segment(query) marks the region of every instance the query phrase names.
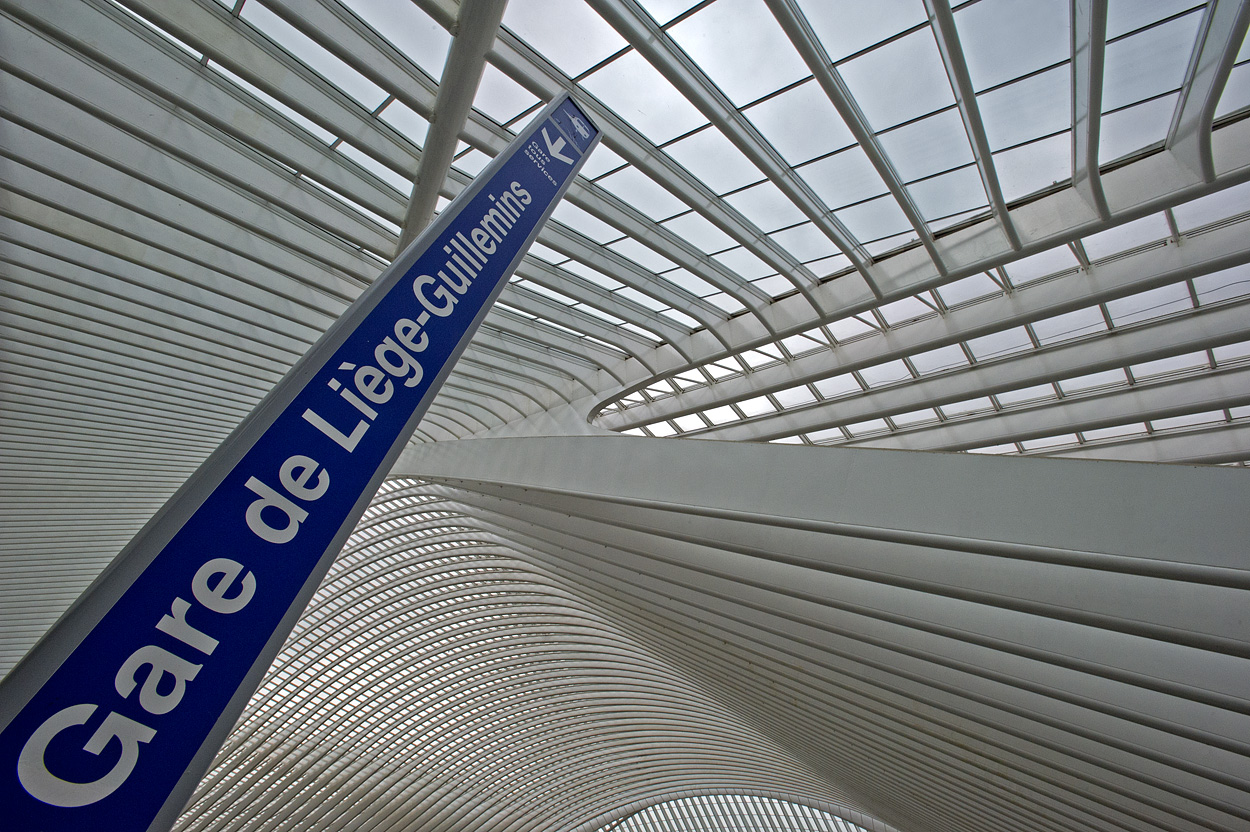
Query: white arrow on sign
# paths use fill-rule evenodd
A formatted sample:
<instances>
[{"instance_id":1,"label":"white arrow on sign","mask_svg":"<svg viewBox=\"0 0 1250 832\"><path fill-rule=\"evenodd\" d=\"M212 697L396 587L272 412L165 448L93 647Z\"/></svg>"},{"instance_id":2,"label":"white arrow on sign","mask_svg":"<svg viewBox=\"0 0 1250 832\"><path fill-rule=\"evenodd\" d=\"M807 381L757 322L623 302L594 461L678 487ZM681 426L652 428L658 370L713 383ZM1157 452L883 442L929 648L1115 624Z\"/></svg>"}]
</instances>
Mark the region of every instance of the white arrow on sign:
<instances>
[{"instance_id":1,"label":"white arrow on sign","mask_svg":"<svg viewBox=\"0 0 1250 832\"><path fill-rule=\"evenodd\" d=\"M561 153L566 144L565 139L558 136L554 143L551 139L545 126L541 131L546 144L548 153L553 157L571 165L575 160Z\"/></svg>"}]
</instances>

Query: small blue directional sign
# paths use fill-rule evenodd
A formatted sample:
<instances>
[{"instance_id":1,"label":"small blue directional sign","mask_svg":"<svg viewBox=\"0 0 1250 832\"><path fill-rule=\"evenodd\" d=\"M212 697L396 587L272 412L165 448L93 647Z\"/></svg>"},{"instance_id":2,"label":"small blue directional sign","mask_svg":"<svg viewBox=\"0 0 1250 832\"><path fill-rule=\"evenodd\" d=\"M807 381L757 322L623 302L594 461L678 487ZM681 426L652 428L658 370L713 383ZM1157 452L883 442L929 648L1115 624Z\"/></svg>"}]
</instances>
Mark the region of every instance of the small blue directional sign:
<instances>
[{"instance_id":1,"label":"small blue directional sign","mask_svg":"<svg viewBox=\"0 0 1250 832\"><path fill-rule=\"evenodd\" d=\"M129 545L91 588L0 685L0 826L18 832L166 830L172 825L350 532L503 286L600 136L573 100L561 95L534 120L343 315Z\"/></svg>"}]
</instances>

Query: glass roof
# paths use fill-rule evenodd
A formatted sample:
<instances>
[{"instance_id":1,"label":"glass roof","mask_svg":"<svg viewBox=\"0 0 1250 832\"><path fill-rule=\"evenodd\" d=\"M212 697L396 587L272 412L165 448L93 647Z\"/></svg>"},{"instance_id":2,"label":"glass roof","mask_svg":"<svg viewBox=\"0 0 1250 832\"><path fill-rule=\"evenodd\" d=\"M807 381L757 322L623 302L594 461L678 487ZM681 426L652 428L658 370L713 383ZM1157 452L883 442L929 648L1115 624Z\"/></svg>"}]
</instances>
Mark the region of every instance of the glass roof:
<instances>
[{"instance_id":1,"label":"glass roof","mask_svg":"<svg viewBox=\"0 0 1250 832\"><path fill-rule=\"evenodd\" d=\"M478 81L442 77L450 54L482 25L452 0L69 0L3 3L1 266L4 296L0 372L8 392L37 378L41 389L0 397L1 445L13 481L51 483L65 472L120 466L142 502L173 490L395 256L424 148L442 134L456 147L451 164L423 179L443 209L550 98L569 90L604 135L417 429L417 444L480 436L612 431L644 436L1245 466L1250 452L1250 50L1243 7L1190 0L875 0L508 0ZM450 119L448 103L470 105L465 120Z\"/></svg>"}]
</instances>

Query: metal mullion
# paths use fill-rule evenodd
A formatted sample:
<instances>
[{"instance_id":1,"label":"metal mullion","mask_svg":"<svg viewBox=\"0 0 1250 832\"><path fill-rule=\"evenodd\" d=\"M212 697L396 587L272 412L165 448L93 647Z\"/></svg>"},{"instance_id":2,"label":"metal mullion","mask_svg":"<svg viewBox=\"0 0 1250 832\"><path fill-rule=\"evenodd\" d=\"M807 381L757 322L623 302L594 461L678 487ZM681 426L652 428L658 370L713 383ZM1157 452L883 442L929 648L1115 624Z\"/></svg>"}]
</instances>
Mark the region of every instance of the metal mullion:
<instances>
[{"instance_id":1,"label":"metal mullion","mask_svg":"<svg viewBox=\"0 0 1250 832\"><path fill-rule=\"evenodd\" d=\"M813 73L816 79L881 177L921 241L939 275L945 275L947 271L932 233L894 166L855 100L795 0L766 0L768 6Z\"/></svg>"},{"instance_id":2,"label":"metal mullion","mask_svg":"<svg viewBox=\"0 0 1250 832\"><path fill-rule=\"evenodd\" d=\"M990 204L1011 248L1019 252L1022 246L1020 238L1006 205L994 165L991 151L952 13L948 0L924 0L925 5L940 53L944 63Z\"/></svg>"},{"instance_id":3,"label":"metal mullion","mask_svg":"<svg viewBox=\"0 0 1250 832\"><path fill-rule=\"evenodd\" d=\"M1071 77L1072 93L1073 187L1104 221L1110 219L1111 213L1102 187L1098 161L1106 42L1107 0L1070 0L1072 65Z\"/></svg>"}]
</instances>

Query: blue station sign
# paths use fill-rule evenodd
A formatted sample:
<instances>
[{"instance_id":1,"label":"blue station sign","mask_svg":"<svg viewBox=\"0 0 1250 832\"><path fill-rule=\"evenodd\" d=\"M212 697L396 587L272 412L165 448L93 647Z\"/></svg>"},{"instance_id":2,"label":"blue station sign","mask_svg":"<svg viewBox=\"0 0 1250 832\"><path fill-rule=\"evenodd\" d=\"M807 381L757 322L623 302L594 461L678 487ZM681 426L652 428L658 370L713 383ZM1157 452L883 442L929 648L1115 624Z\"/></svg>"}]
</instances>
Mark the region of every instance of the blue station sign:
<instances>
[{"instance_id":1,"label":"blue station sign","mask_svg":"<svg viewBox=\"0 0 1250 832\"><path fill-rule=\"evenodd\" d=\"M0 826L21 832L166 830L171 827L324 575L465 346L600 136L575 102L563 95L552 102L358 299L138 535L56 626L0 684Z\"/></svg>"}]
</instances>

